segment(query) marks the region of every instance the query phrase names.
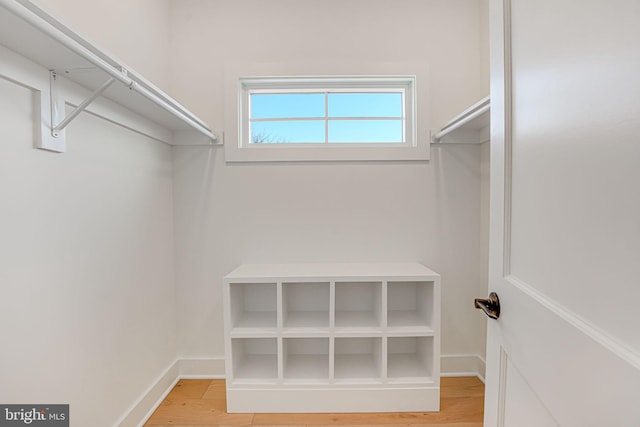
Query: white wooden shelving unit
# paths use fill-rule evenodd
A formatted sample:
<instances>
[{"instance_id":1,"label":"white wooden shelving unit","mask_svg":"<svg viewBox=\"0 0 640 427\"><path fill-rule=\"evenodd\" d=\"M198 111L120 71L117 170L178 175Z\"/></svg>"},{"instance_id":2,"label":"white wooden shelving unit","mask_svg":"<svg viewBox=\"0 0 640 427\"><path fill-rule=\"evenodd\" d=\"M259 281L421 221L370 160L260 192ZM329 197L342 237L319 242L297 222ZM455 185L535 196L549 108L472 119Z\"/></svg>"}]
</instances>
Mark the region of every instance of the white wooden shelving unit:
<instances>
[{"instance_id":1,"label":"white wooden shelving unit","mask_svg":"<svg viewBox=\"0 0 640 427\"><path fill-rule=\"evenodd\" d=\"M450 120L437 131L432 131L432 143L448 143L479 144L489 141L490 137L490 97L487 96L471 106Z\"/></svg>"},{"instance_id":2,"label":"white wooden shelving unit","mask_svg":"<svg viewBox=\"0 0 640 427\"><path fill-rule=\"evenodd\" d=\"M37 147L51 151L62 152L66 150L64 129L77 114L83 111L98 97L105 97L168 130L172 136L161 140L171 145L212 145L218 138L203 121L136 72L88 41L79 34L29 0L0 0L0 44L50 71L50 85L46 88L29 88L41 93L39 122L44 124ZM85 100L77 105L75 111L65 114L66 100L61 90L61 79L67 79L91 91Z\"/></svg>"},{"instance_id":3,"label":"white wooden shelving unit","mask_svg":"<svg viewBox=\"0 0 640 427\"><path fill-rule=\"evenodd\" d=\"M417 263L362 263L355 264L243 264L224 278L224 288L227 406L228 412L375 412L438 411L440 396L440 275Z\"/></svg>"}]
</instances>

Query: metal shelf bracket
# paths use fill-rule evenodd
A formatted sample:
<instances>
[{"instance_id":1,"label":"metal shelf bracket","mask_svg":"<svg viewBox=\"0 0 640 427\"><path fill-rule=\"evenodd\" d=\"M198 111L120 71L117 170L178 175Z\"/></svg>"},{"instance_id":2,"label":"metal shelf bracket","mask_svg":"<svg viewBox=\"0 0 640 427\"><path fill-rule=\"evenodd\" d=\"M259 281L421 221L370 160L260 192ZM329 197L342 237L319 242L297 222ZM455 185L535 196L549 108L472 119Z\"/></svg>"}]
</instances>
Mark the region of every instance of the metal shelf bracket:
<instances>
[{"instance_id":1,"label":"metal shelf bracket","mask_svg":"<svg viewBox=\"0 0 640 427\"><path fill-rule=\"evenodd\" d=\"M51 133L54 138L64 138L62 132L66 126L82 112L112 84L115 80L112 76L102 85L98 88L86 99L65 117L65 101L60 97L57 85L57 72L54 70L50 70L50 87L51 109L51 120L52 126Z\"/></svg>"}]
</instances>

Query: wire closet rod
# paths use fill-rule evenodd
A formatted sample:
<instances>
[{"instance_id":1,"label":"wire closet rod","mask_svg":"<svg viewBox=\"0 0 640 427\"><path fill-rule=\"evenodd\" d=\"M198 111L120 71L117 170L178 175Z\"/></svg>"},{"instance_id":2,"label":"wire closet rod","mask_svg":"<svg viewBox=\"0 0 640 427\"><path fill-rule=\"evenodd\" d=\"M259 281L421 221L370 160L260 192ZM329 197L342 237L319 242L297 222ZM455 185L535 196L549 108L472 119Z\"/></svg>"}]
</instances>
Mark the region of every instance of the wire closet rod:
<instances>
[{"instance_id":1,"label":"wire closet rod","mask_svg":"<svg viewBox=\"0 0 640 427\"><path fill-rule=\"evenodd\" d=\"M217 141L217 136L200 120L174 100L142 81L137 81L129 77L126 68L100 52L89 43L79 38L73 31L28 0L0 0L0 5L33 26L106 73L132 90L137 92L152 102L183 121L212 140Z\"/></svg>"}]
</instances>

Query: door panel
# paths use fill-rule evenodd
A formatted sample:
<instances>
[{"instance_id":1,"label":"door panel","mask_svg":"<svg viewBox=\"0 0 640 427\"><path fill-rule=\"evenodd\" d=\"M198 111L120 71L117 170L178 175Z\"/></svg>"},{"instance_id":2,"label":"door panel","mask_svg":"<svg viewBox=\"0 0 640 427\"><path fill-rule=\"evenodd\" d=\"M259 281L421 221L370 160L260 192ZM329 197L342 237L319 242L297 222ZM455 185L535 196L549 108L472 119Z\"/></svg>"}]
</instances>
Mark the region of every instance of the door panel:
<instances>
[{"instance_id":1,"label":"door panel","mask_svg":"<svg viewBox=\"0 0 640 427\"><path fill-rule=\"evenodd\" d=\"M640 316L635 308L640 295L637 268L640 257L640 166L640 51L634 46L640 38L640 3L634 0L573 2L552 0L491 0L491 173L490 290L499 293L502 313L497 321L489 321L487 347L487 374L485 426L559 425L565 427L640 426Z\"/></svg>"},{"instance_id":2,"label":"door panel","mask_svg":"<svg viewBox=\"0 0 640 427\"><path fill-rule=\"evenodd\" d=\"M640 170L637 166L640 156L639 114L640 110L640 2L623 0L574 2L545 0L528 1L514 0L511 4L512 28L512 111L513 117L512 142L511 273L609 333L640 350L640 318L634 310L640 298L640 286L632 286L640 256ZM598 296L606 289L606 300Z\"/></svg>"},{"instance_id":3,"label":"door panel","mask_svg":"<svg viewBox=\"0 0 640 427\"><path fill-rule=\"evenodd\" d=\"M504 408L504 424L522 427L558 427L558 425L542 402L528 384L513 363L509 363L508 357L503 357L503 362L506 366L501 369L504 374L505 385Z\"/></svg>"},{"instance_id":4,"label":"door panel","mask_svg":"<svg viewBox=\"0 0 640 427\"><path fill-rule=\"evenodd\" d=\"M606 342L607 336L583 323L572 313L567 311L529 286L512 277L506 277L500 291L501 313L500 319L490 326L491 334L499 334L500 339L498 361L507 358L507 366L515 366L536 399L531 401L531 411L542 405L561 426L592 427L608 426L631 427L640 426L640 410L638 406L640 370L620 357L620 350ZM504 376L504 367L497 371L503 375L502 382L506 381L505 404L498 412L509 411L509 401L512 388L510 375ZM509 424L505 413L504 424L485 424L521 427L519 423ZM518 398L520 410L524 404L522 398ZM487 382L493 382L493 378L487 378Z\"/></svg>"}]
</instances>

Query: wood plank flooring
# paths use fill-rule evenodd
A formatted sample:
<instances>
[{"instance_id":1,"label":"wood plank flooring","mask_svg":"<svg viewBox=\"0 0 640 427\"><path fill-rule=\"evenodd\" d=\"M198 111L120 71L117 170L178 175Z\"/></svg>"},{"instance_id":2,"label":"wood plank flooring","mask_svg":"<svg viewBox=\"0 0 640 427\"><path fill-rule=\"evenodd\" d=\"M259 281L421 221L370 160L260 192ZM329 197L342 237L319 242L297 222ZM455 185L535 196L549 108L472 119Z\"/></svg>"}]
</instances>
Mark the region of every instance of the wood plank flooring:
<instances>
[{"instance_id":1,"label":"wood plank flooring","mask_svg":"<svg viewBox=\"0 0 640 427\"><path fill-rule=\"evenodd\" d=\"M484 396L484 384L475 377L441 378L441 411L436 413L402 413L294 414L226 414L225 380L180 380L146 423L144 427L201 427L224 426L257 426L320 427L333 425L366 427L382 425L387 427L394 426L414 427L419 426L442 427L482 427Z\"/></svg>"}]
</instances>

